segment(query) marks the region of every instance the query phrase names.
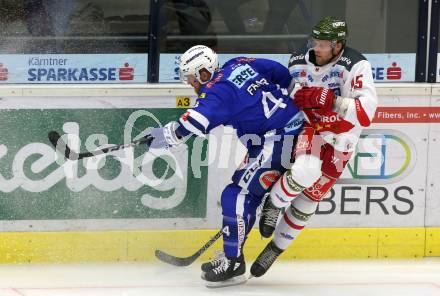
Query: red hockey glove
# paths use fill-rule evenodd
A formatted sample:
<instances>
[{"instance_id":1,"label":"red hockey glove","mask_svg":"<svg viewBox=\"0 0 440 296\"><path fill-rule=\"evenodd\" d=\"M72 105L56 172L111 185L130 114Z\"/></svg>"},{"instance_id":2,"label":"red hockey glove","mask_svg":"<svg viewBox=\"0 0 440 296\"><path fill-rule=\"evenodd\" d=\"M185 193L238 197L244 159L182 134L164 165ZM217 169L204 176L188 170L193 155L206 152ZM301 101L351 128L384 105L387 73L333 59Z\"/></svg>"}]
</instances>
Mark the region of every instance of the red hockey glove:
<instances>
[{"instance_id":1,"label":"red hockey glove","mask_svg":"<svg viewBox=\"0 0 440 296\"><path fill-rule=\"evenodd\" d=\"M331 110L335 96L332 90L327 88L319 87L303 87L296 92L294 96L294 102L297 107L302 110L307 109L314 109Z\"/></svg>"}]
</instances>

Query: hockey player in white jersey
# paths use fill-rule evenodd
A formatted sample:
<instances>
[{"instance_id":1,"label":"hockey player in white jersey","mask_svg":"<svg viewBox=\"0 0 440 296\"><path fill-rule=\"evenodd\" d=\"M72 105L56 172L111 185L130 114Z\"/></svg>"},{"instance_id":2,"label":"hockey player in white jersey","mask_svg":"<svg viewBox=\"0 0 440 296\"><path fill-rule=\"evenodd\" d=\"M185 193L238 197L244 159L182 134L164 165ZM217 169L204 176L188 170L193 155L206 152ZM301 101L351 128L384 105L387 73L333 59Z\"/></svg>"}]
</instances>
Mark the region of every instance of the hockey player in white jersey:
<instances>
[{"instance_id":1,"label":"hockey player in white jersey","mask_svg":"<svg viewBox=\"0 0 440 296\"><path fill-rule=\"evenodd\" d=\"M319 202L341 175L354 150L360 135L362 128L369 126L374 116L377 105L377 97L374 85L371 66L364 56L357 51L346 46L346 40L348 33L346 22L333 17L326 17L313 27L308 50L302 54L292 54L289 63L289 70L293 80L302 87L294 94L294 103L305 113L307 121L295 147L295 164L277 182L271 190L270 197L266 199L260 221L260 232L263 237L270 237L274 231L274 237L258 257L251 268L251 274L257 277L262 276L285 249L290 245L314 214ZM281 209L287 207L281 221L276 225Z\"/></svg>"}]
</instances>

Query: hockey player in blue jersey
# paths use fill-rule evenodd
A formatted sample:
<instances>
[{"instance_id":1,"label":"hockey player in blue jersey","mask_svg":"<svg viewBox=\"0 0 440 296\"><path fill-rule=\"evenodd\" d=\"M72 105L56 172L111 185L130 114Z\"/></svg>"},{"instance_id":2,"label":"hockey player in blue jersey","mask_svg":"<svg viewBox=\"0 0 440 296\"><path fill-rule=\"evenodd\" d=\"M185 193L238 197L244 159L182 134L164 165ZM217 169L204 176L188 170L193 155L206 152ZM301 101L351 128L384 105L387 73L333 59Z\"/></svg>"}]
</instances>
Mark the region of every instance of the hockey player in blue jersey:
<instances>
[{"instance_id":1,"label":"hockey player in blue jersey","mask_svg":"<svg viewBox=\"0 0 440 296\"><path fill-rule=\"evenodd\" d=\"M221 201L223 220L222 230L225 256L206 263L202 264L202 277L208 286L222 286L236 284L246 281L243 248L246 238L256 219L256 210L265 194L276 180L288 169L296 136L302 129L304 115L296 108L287 92L291 81L288 69L276 62L265 59L245 58L241 57L228 60L220 70L216 53L206 46L199 45L191 48L182 55L180 61L180 72L181 80L191 85L199 96L194 107L190 109L177 121L170 122L163 127L153 129L151 134L154 138L150 148L161 148L178 145L191 135L204 136L219 125L232 126L248 151L245 163L232 175L232 181L222 192Z\"/></svg>"}]
</instances>

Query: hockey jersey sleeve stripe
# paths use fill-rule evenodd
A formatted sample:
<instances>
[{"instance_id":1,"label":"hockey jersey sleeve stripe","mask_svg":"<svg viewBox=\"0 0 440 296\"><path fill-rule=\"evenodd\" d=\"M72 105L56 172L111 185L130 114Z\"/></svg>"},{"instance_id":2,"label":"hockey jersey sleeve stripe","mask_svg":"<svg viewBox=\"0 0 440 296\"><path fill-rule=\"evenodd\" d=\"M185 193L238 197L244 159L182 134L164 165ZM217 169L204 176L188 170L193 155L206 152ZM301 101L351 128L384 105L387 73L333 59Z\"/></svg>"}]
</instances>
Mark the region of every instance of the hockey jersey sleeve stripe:
<instances>
[{"instance_id":1,"label":"hockey jersey sleeve stripe","mask_svg":"<svg viewBox=\"0 0 440 296\"><path fill-rule=\"evenodd\" d=\"M356 112L359 123L364 127L368 127L371 123L371 122L360 101L357 97L355 100L355 102Z\"/></svg>"},{"instance_id":2,"label":"hockey jersey sleeve stripe","mask_svg":"<svg viewBox=\"0 0 440 296\"><path fill-rule=\"evenodd\" d=\"M184 118L180 118L180 120L181 126L190 132L198 136L204 137L205 135L205 131L206 131L202 125L196 120L192 118L190 117L192 116L188 116Z\"/></svg>"},{"instance_id":3,"label":"hockey jersey sleeve stripe","mask_svg":"<svg viewBox=\"0 0 440 296\"><path fill-rule=\"evenodd\" d=\"M193 134L188 130L181 124L179 124L179 126L176 130L176 134L177 134L182 137L185 137L191 134Z\"/></svg>"},{"instance_id":4,"label":"hockey jersey sleeve stripe","mask_svg":"<svg viewBox=\"0 0 440 296\"><path fill-rule=\"evenodd\" d=\"M189 111L188 109L189 115L190 117L194 118L197 122L203 126L204 130L207 130L210 122L209 121L204 115L192 109L190 109Z\"/></svg>"}]
</instances>

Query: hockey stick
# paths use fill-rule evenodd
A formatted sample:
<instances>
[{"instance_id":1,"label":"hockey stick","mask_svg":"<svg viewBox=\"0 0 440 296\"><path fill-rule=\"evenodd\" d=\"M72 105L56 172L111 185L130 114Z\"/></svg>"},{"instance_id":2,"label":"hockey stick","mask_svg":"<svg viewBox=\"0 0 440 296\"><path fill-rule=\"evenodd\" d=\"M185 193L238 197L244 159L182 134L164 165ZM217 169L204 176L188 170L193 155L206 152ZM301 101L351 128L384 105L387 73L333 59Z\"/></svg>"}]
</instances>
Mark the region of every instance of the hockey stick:
<instances>
[{"instance_id":1,"label":"hockey stick","mask_svg":"<svg viewBox=\"0 0 440 296\"><path fill-rule=\"evenodd\" d=\"M222 236L222 230L221 230L217 233L206 243L197 251L192 255L188 257L177 257L166 253L160 250L155 250L155 256L161 261L172 265L179 266L187 266L191 264L196 260L213 244Z\"/></svg>"},{"instance_id":2,"label":"hockey stick","mask_svg":"<svg viewBox=\"0 0 440 296\"><path fill-rule=\"evenodd\" d=\"M124 149L129 147L133 147L138 146L142 144L150 145L153 138L150 134L144 138L128 143L109 147L98 150L79 153L72 151L68 145L62 140L60 134L55 131L49 131L48 136L49 140L54 147L59 151L64 154L65 158L72 160L79 160L85 158L92 157L98 155L105 154L114 151Z\"/></svg>"}]
</instances>

